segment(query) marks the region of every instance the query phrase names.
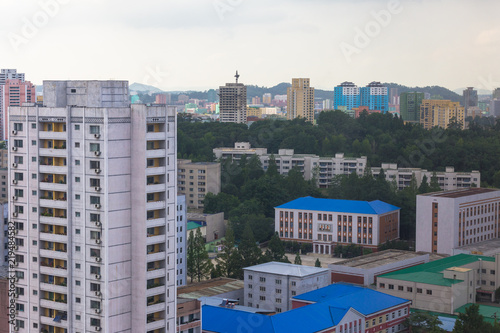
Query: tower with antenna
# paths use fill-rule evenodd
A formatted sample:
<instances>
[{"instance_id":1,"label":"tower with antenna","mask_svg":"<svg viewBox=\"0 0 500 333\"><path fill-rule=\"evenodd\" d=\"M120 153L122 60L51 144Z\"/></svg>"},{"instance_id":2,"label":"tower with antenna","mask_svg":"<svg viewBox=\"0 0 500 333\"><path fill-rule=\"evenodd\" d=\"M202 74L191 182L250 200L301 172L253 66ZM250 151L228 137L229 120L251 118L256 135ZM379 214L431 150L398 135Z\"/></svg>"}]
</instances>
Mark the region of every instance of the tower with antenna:
<instances>
[{"instance_id":1,"label":"tower with antenna","mask_svg":"<svg viewBox=\"0 0 500 333\"><path fill-rule=\"evenodd\" d=\"M246 86L238 81L240 76L236 69L235 79L236 83L228 83L224 86L219 86L219 98L220 102L219 107L220 112L219 117L220 122L246 123L247 119L246 118L247 97Z\"/></svg>"}]
</instances>

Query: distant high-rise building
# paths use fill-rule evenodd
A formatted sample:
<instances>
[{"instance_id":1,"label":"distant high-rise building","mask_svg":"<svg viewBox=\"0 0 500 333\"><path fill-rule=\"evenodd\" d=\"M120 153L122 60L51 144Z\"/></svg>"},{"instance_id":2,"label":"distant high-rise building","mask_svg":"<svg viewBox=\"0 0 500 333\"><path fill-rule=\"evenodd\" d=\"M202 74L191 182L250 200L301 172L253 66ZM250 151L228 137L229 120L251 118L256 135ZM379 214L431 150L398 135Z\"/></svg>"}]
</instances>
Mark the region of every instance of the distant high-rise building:
<instances>
[{"instance_id":1,"label":"distant high-rise building","mask_svg":"<svg viewBox=\"0 0 500 333\"><path fill-rule=\"evenodd\" d=\"M171 95L168 93L160 93L162 94L157 94L155 97L155 104L169 104L171 101Z\"/></svg>"},{"instance_id":2,"label":"distant high-rise building","mask_svg":"<svg viewBox=\"0 0 500 333\"><path fill-rule=\"evenodd\" d=\"M310 78L293 78L292 81L292 86L287 89L287 119L291 120L299 117L305 119L310 122L314 122L314 88L310 86Z\"/></svg>"},{"instance_id":3,"label":"distant high-rise building","mask_svg":"<svg viewBox=\"0 0 500 333\"><path fill-rule=\"evenodd\" d=\"M379 82L371 82L368 86L361 88L361 97L360 106L368 106L370 110L379 110L383 113L389 112L389 100L388 87L384 86Z\"/></svg>"},{"instance_id":4,"label":"distant high-rise building","mask_svg":"<svg viewBox=\"0 0 500 333\"><path fill-rule=\"evenodd\" d=\"M431 94L427 92L424 92L424 99L428 100L431 99Z\"/></svg>"},{"instance_id":5,"label":"distant high-rise building","mask_svg":"<svg viewBox=\"0 0 500 333\"><path fill-rule=\"evenodd\" d=\"M354 83L350 82L344 82L338 86L334 88L334 109L338 110L340 106L341 107L346 107L349 111L360 106L361 95L360 94L360 88L355 85Z\"/></svg>"},{"instance_id":6,"label":"distant high-rise building","mask_svg":"<svg viewBox=\"0 0 500 333\"><path fill-rule=\"evenodd\" d=\"M333 107L333 103L331 99L326 99L324 100L323 101L323 110L331 110Z\"/></svg>"},{"instance_id":7,"label":"distant high-rise building","mask_svg":"<svg viewBox=\"0 0 500 333\"><path fill-rule=\"evenodd\" d=\"M424 93L418 92L404 92L406 93L401 93L400 98L400 112L401 116L404 121L415 122L420 122L420 106L424 98Z\"/></svg>"},{"instance_id":8,"label":"distant high-rise building","mask_svg":"<svg viewBox=\"0 0 500 333\"><path fill-rule=\"evenodd\" d=\"M271 104L272 98L272 97L271 93L265 93L264 95L263 93L262 102L264 104Z\"/></svg>"},{"instance_id":9,"label":"distant high-rise building","mask_svg":"<svg viewBox=\"0 0 500 333\"><path fill-rule=\"evenodd\" d=\"M0 85L5 85L7 79L17 79L22 81L23 83L25 80L25 74L23 73L17 73L17 70L15 69L1 69L0 72Z\"/></svg>"},{"instance_id":10,"label":"distant high-rise building","mask_svg":"<svg viewBox=\"0 0 500 333\"><path fill-rule=\"evenodd\" d=\"M463 129L465 122L465 109L461 106L459 102L453 102L449 100L423 100L420 107L420 123L425 129L430 129L436 126L443 128L447 128L455 120Z\"/></svg>"},{"instance_id":11,"label":"distant high-rise building","mask_svg":"<svg viewBox=\"0 0 500 333\"><path fill-rule=\"evenodd\" d=\"M496 88L493 92L492 95L492 99L500 99L500 88Z\"/></svg>"},{"instance_id":12,"label":"distant high-rise building","mask_svg":"<svg viewBox=\"0 0 500 333\"><path fill-rule=\"evenodd\" d=\"M24 74L20 74L23 78L23 80L19 79L13 79L9 78L5 80L5 84L0 86L0 136L1 140L7 140L9 136L7 132L8 125L7 122L9 107L20 106L24 103L35 103L36 97L35 87L30 81L24 81Z\"/></svg>"},{"instance_id":13,"label":"distant high-rise building","mask_svg":"<svg viewBox=\"0 0 500 333\"><path fill-rule=\"evenodd\" d=\"M252 102L251 104L257 105L261 104L261 100L260 97L256 96L252 98Z\"/></svg>"},{"instance_id":14,"label":"distant high-rise building","mask_svg":"<svg viewBox=\"0 0 500 333\"><path fill-rule=\"evenodd\" d=\"M247 103L247 95L246 86L238 81L240 75L236 71L235 79L236 77L236 83L228 83L224 86L219 87L219 105L220 117L219 115L220 122L246 123L247 119L246 111Z\"/></svg>"},{"instance_id":15,"label":"distant high-rise building","mask_svg":"<svg viewBox=\"0 0 500 333\"><path fill-rule=\"evenodd\" d=\"M16 332L175 332L176 316L176 116L175 109L167 106L130 104L128 81L44 81L44 106L11 107L9 111L9 129L17 131L9 141L9 161L18 163L9 169L10 219L16 226L16 302L26 310L16 315Z\"/></svg>"},{"instance_id":16,"label":"distant high-rise building","mask_svg":"<svg viewBox=\"0 0 500 333\"><path fill-rule=\"evenodd\" d=\"M498 118L499 116L500 118L500 99L494 99L490 101L489 112L490 115Z\"/></svg>"},{"instance_id":17,"label":"distant high-rise building","mask_svg":"<svg viewBox=\"0 0 500 333\"><path fill-rule=\"evenodd\" d=\"M468 87L467 89L463 91L463 96L464 102L463 104L466 114L469 107L477 107L478 105L478 92L472 87Z\"/></svg>"},{"instance_id":18,"label":"distant high-rise building","mask_svg":"<svg viewBox=\"0 0 500 333\"><path fill-rule=\"evenodd\" d=\"M187 283L187 249L186 245L187 241L187 216L186 195L177 195L177 212L176 217L177 225L176 223L177 239L177 257L176 261L177 267L177 287L185 286Z\"/></svg>"},{"instance_id":19,"label":"distant high-rise building","mask_svg":"<svg viewBox=\"0 0 500 333\"><path fill-rule=\"evenodd\" d=\"M389 100L389 104L395 105L400 104L400 96L398 92L398 88L390 88Z\"/></svg>"}]
</instances>

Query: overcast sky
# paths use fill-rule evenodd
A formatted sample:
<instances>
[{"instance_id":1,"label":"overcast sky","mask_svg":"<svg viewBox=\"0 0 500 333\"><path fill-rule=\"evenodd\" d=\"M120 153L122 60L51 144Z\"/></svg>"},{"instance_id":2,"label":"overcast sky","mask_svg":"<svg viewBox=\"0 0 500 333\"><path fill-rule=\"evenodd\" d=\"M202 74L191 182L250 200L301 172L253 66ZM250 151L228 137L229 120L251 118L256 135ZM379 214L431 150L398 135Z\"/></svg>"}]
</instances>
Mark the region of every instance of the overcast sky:
<instances>
[{"instance_id":1,"label":"overcast sky","mask_svg":"<svg viewBox=\"0 0 500 333\"><path fill-rule=\"evenodd\" d=\"M500 85L500 1L495 0L203 0L0 0L0 68L15 68L25 73L27 79L39 85L44 79L120 79L154 85L165 90L205 90L233 81L234 70L241 72L240 83L272 86L283 81L290 82L292 77L309 77L313 87L330 90L343 81L352 81L361 86L373 81L392 82L413 86L440 85L453 89L468 86L490 89Z\"/></svg>"}]
</instances>

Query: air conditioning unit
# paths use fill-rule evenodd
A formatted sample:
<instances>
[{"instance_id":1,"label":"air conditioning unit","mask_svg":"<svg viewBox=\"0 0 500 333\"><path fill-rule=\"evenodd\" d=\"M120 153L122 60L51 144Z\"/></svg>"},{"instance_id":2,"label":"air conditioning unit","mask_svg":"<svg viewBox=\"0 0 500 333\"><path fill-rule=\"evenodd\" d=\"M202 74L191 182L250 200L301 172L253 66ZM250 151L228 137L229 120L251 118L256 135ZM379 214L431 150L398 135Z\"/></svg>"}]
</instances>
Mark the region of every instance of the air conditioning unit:
<instances>
[{"instance_id":1,"label":"air conditioning unit","mask_svg":"<svg viewBox=\"0 0 500 333\"><path fill-rule=\"evenodd\" d=\"M100 227L102 225L100 221L96 221L95 223L97 227Z\"/></svg>"},{"instance_id":2,"label":"air conditioning unit","mask_svg":"<svg viewBox=\"0 0 500 333\"><path fill-rule=\"evenodd\" d=\"M15 268L16 266L17 268L19 264L16 260L14 263Z\"/></svg>"},{"instance_id":3,"label":"air conditioning unit","mask_svg":"<svg viewBox=\"0 0 500 333\"><path fill-rule=\"evenodd\" d=\"M16 325L13 329L15 330L13 331L19 331L19 327L17 326Z\"/></svg>"},{"instance_id":4,"label":"air conditioning unit","mask_svg":"<svg viewBox=\"0 0 500 333\"><path fill-rule=\"evenodd\" d=\"M96 239L95 242L96 244L100 244L103 242L99 239Z\"/></svg>"},{"instance_id":5,"label":"air conditioning unit","mask_svg":"<svg viewBox=\"0 0 500 333\"><path fill-rule=\"evenodd\" d=\"M18 212L13 212L12 216L13 214L13 217L18 217Z\"/></svg>"},{"instance_id":6,"label":"air conditioning unit","mask_svg":"<svg viewBox=\"0 0 500 333\"><path fill-rule=\"evenodd\" d=\"M101 154L101 152L99 151L94 151L94 155L96 156L100 156Z\"/></svg>"},{"instance_id":7,"label":"air conditioning unit","mask_svg":"<svg viewBox=\"0 0 500 333\"><path fill-rule=\"evenodd\" d=\"M102 258L101 257L97 257L95 258L96 262L101 262L102 260Z\"/></svg>"},{"instance_id":8,"label":"air conditioning unit","mask_svg":"<svg viewBox=\"0 0 500 333\"><path fill-rule=\"evenodd\" d=\"M96 325L95 330L97 331L101 331L101 327L97 327Z\"/></svg>"},{"instance_id":9,"label":"air conditioning unit","mask_svg":"<svg viewBox=\"0 0 500 333\"><path fill-rule=\"evenodd\" d=\"M12 296L17 299L18 297L19 299L19 293L18 295L17 293Z\"/></svg>"},{"instance_id":10,"label":"air conditioning unit","mask_svg":"<svg viewBox=\"0 0 500 333\"><path fill-rule=\"evenodd\" d=\"M12 130L11 134L12 132L12 135L17 135L17 130Z\"/></svg>"},{"instance_id":11,"label":"air conditioning unit","mask_svg":"<svg viewBox=\"0 0 500 333\"><path fill-rule=\"evenodd\" d=\"M100 314L102 312L101 309L95 309L95 312L96 314Z\"/></svg>"},{"instance_id":12,"label":"air conditioning unit","mask_svg":"<svg viewBox=\"0 0 500 333\"><path fill-rule=\"evenodd\" d=\"M19 231L20 230L16 229L13 231L16 236L19 232Z\"/></svg>"},{"instance_id":13,"label":"air conditioning unit","mask_svg":"<svg viewBox=\"0 0 500 333\"><path fill-rule=\"evenodd\" d=\"M17 179L13 179L12 182L14 184L18 184L18 180Z\"/></svg>"},{"instance_id":14,"label":"air conditioning unit","mask_svg":"<svg viewBox=\"0 0 500 333\"><path fill-rule=\"evenodd\" d=\"M19 315L19 311L16 310L15 313L16 316Z\"/></svg>"},{"instance_id":15,"label":"air conditioning unit","mask_svg":"<svg viewBox=\"0 0 500 333\"><path fill-rule=\"evenodd\" d=\"M12 149L13 151L17 151L18 148L15 146L13 146Z\"/></svg>"},{"instance_id":16,"label":"air conditioning unit","mask_svg":"<svg viewBox=\"0 0 500 333\"><path fill-rule=\"evenodd\" d=\"M101 279L101 275L100 274L96 274L95 277L98 281L99 280Z\"/></svg>"},{"instance_id":17,"label":"air conditioning unit","mask_svg":"<svg viewBox=\"0 0 500 333\"><path fill-rule=\"evenodd\" d=\"M101 207L101 205L100 204L96 204L93 206L97 209L100 209Z\"/></svg>"},{"instance_id":18,"label":"air conditioning unit","mask_svg":"<svg viewBox=\"0 0 500 333\"><path fill-rule=\"evenodd\" d=\"M19 248L19 246L18 245L14 245L14 250L18 250Z\"/></svg>"},{"instance_id":19,"label":"air conditioning unit","mask_svg":"<svg viewBox=\"0 0 500 333\"><path fill-rule=\"evenodd\" d=\"M99 174L101 171L101 169L96 169L94 170L96 174Z\"/></svg>"},{"instance_id":20,"label":"air conditioning unit","mask_svg":"<svg viewBox=\"0 0 500 333\"><path fill-rule=\"evenodd\" d=\"M101 296L101 292L99 291L95 291L95 295L97 296Z\"/></svg>"},{"instance_id":21,"label":"air conditioning unit","mask_svg":"<svg viewBox=\"0 0 500 333\"><path fill-rule=\"evenodd\" d=\"M16 163L12 163L12 166L13 168L17 168L18 164Z\"/></svg>"},{"instance_id":22,"label":"air conditioning unit","mask_svg":"<svg viewBox=\"0 0 500 333\"><path fill-rule=\"evenodd\" d=\"M17 196L13 196L12 199L14 201L15 201L19 198Z\"/></svg>"},{"instance_id":23,"label":"air conditioning unit","mask_svg":"<svg viewBox=\"0 0 500 333\"><path fill-rule=\"evenodd\" d=\"M100 134L96 133L95 135L94 133L94 137L97 139L100 138Z\"/></svg>"},{"instance_id":24,"label":"air conditioning unit","mask_svg":"<svg viewBox=\"0 0 500 333\"><path fill-rule=\"evenodd\" d=\"M96 186L95 189L95 191L101 191L101 187Z\"/></svg>"}]
</instances>

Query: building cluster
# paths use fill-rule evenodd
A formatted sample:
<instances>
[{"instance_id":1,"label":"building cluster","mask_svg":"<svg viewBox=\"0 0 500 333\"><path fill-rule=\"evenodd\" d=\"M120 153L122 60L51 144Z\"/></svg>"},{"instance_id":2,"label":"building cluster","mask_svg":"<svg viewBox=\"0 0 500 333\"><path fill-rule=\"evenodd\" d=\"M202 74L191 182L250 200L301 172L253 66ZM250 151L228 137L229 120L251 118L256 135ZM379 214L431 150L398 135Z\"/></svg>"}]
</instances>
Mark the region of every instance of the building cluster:
<instances>
[{"instance_id":1,"label":"building cluster","mask_svg":"<svg viewBox=\"0 0 500 333\"><path fill-rule=\"evenodd\" d=\"M263 169L267 170L271 160L275 161L279 174L286 175L293 167L301 172L305 180L316 179L318 187L323 188L329 187L334 176L355 173L360 177L366 172L367 156L355 157L347 157L342 153L338 153L333 157L322 157L312 154L295 154L293 149L279 149L278 154L269 154L266 148L252 148L249 142L236 142L234 147L226 147L212 149L217 160L231 159L238 162L245 154L247 157L255 155L260 159ZM480 172L475 170L468 172L456 172L453 167L446 167L445 171L430 171L419 168L398 167L395 163L382 163L381 167L372 167L371 172L375 177L383 170L387 181L391 182L395 181L399 189L409 186L414 178L419 187L426 176L428 183L432 177L436 177L439 185L444 190L448 190L472 187L480 187Z\"/></svg>"}]
</instances>

